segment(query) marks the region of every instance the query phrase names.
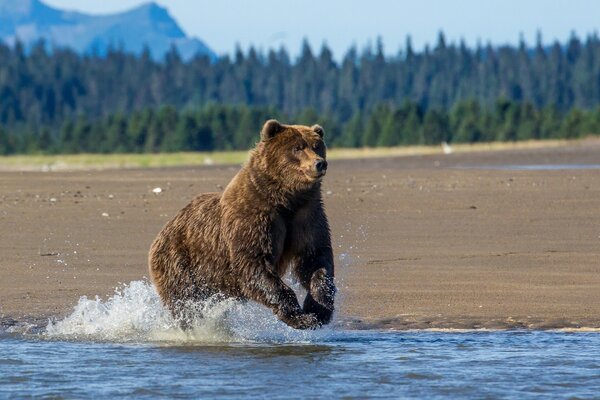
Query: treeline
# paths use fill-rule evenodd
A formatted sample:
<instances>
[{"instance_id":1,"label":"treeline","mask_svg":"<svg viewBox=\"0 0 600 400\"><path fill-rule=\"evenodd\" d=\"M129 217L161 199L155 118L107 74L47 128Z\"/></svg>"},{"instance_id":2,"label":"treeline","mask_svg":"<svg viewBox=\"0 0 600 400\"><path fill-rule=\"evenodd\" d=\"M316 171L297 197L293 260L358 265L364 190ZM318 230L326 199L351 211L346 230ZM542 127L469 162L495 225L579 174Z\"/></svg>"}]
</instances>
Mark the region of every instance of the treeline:
<instances>
[{"instance_id":1,"label":"treeline","mask_svg":"<svg viewBox=\"0 0 600 400\"><path fill-rule=\"evenodd\" d=\"M212 62L207 57L196 57L184 63L174 48L161 62L153 61L148 51L138 56L114 49L105 56L79 55L69 50L47 51L43 42L26 52L19 42L13 48L0 43L0 124L11 130L36 125L56 127L66 119L82 115L89 119L170 105L179 110L211 103L256 106L272 106L288 114L295 115L310 107L321 113L326 113L345 124L358 112L369 112L382 103L397 105L406 100L416 103L421 109L448 109L461 101L472 99L489 108L500 97L519 102L528 102L538 108L553 104L562 112L573 107L589 109L600 103L600 39L594 34L582 40L574 35L566 44L555 43L549 47L543 46L541 37L533 47L522 41L520 45L496 47L489 45L470 48L463 43L448 43L441 32L436 44L419 52L414 51L409 39L395 57L385 57L382 41L361 50L352 47L338 63L326 45L315 51L305 42L298 59L292 60L285 49L264 53L251 49L247 52L240 51Z\"/></svg>"},{"instance_id":2,"label":"treeline","mask_svg":"<svg viewBox=\"0 0 600 400\"><path fill-rule=\"evenodd\" d=\"M553 137L576 137L584 133L598 133L596 108L600 101L600 39L594 34L582 40L573 35L567 43L544 47L540 37L533 49L522 41L518 47L478 46L472 50L462 43L449 45L441 32L436 45L421 52L414 52L409 39L403 49L394 57L385 57L381 41L360 51L352 47L338 64L325 45L316 54L306 42L299 57L292 61L285 49L263 53L253 49L211 62L207 57L196 57L184 63L174 48L161 63L153 60L148 51L138 56L114 49L105 56L81 55L63 48L49 52L43 42L26 51L18 42L13 48L0 43L0 152L7 154L29 152L78 152L220 150L248 148L254 143L259 126L266 118L277 117L285 121L313 123L318 121L327 127L330 146L384 146L452 141L512 140Z\"/></svg>"},{"instance_id":3,"label":"treeline","mask_svg":"<svg viewBox=\"0 0 600 400\"><path fill-rule=\"evenodd\" d=\"M0 154L29 153L81 153L203 151L245 149L253 146L259 138L259 131L263 122L270 118L307 124L321 123L325 128L327 143L332 147L386 146L464 142L495 141L560 138L575 138L589 134L600 134L600 108L585 110L574 108L564 113L554 106L538 108L529 103L499 99L490 107L484 107L474 100L458 102L448 112L442 108L425 108L416 102L405 101L399 106L384 104L376 106L372 112L358 111L345 122L310 108L294 115L285 114L273 107L222 105L210 104L199 108L180 111L170 105L156 109L150 108L128 114L118 113L105 117L92 119L83 115L75 119L67 119L54 134L47 126L23 134L16 134L0 127Z\"/></svg>"}]
</instances>

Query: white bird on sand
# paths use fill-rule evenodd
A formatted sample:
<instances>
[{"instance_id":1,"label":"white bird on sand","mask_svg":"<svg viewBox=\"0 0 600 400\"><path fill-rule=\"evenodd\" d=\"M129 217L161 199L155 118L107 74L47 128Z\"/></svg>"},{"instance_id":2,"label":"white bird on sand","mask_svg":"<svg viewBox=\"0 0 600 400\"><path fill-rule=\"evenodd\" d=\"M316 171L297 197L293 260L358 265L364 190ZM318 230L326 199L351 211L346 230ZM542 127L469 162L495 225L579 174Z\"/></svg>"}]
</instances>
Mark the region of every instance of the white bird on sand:
<instances>
[{"instance_id":1,"label":"white bird on sand","mask_svg":"<svg viewBox=\"0 0 600 400\"><path fill-rule=\"evenodd\" d=\"M444 141L440 144L442 145L442 149L444 154L452 154L453 151L452 148L447 142Z\"/></svg>"}]
</instances>

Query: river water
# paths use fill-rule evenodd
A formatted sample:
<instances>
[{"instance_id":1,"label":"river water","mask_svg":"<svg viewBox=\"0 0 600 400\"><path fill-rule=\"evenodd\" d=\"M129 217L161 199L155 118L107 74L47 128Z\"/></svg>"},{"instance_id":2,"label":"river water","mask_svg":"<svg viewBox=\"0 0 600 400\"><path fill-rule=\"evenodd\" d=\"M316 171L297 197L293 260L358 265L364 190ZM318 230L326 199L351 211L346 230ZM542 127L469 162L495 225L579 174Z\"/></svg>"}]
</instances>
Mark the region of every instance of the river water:
<instances>
[{"instance_id":1,"label":"river water","mask_svg":"<svg viewBox=\"0 0 600 400\"><path fill-rule=\"evenodd\" d=\"M118 343L82 341L47 340L40 337L3 337L0 341L0 396L5 397L44 397L87 398L144 397L210 398L220 396L243 398L312 398L335 397L362 398L366 397L393 398L401 397L430 398L441 397L502 398L597 398L600 394L600 335L595 333L523 332L418 332L340 331L300 342L192 343Z\"/></svg>"},{"instance_id":2,"label":"river water","mask_svg":"<svg viewBox=\"0 0 600 400\"><path fill-rule=\"evenodd\" d=\"M52 321L45 327L14 327L0 332L0 398L18 398L27 397L102 398L132 397L210 398L223 396L233 398L439 398L456 397L479 398L600 398L600 332L524 331L415 331L347 330L339 321L330 327L315 331L296 331L277 321L270 312L256 305L231 302L209 302L203 306L204 318L195 322L193 330L182 332L163 309L152 286L146 282L138 281L125 286L108 300L82 298L72 314L61 321Z\"/></svg>"}]
</instances>

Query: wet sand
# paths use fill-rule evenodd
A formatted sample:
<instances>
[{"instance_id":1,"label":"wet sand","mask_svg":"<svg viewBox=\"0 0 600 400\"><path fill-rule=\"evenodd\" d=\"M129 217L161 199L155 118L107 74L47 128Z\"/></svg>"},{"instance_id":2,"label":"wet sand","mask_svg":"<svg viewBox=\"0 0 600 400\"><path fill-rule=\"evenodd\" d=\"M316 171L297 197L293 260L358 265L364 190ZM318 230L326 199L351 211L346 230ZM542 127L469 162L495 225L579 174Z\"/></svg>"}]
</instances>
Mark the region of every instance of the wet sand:
<instances>
[{"instance_id":1,"label":"wet sand","mask_svg":"<svg viewBox=\"0 0 600 400\"><path fill-rule=\"evenodd\" d=\"M340 290L337 323L354 328L434 329L513 328L600 328L600 169L510 170L487 168L500 165L600 164L600 141L591 141L560 148L340 161L332 161L324 185L325 204L331 222L336 260L336 279ZM238 166L159 169L61 172L0 172L0 316L4 325L25 321L37 322L68 314L81 296L110 296L117 285L147 277L147 248L164 223L199 192L221 190L238 170ZM154 187L162 187L163 193L152 194Z\"/></svg>"}]
</instances>

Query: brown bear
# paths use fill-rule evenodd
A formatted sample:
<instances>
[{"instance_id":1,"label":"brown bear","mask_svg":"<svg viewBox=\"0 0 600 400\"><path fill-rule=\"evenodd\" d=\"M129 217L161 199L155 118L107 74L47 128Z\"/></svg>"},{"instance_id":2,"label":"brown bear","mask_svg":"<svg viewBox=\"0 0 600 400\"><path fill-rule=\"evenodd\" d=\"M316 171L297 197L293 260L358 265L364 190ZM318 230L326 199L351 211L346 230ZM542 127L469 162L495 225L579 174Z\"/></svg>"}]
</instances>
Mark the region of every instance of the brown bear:
<instances>
[{"instance_id":1,"label":"brown bear","mask_svg":"<svg viewBox=\"0 0 600 400\"><path fill-rule=\"evenodd\" d=\"M321 196L321 181L327 170L326 147L323 140L324 130L319 126L284 125L275 120L268 120L262 129L260 141L250 155L249 160L221 193L208 193L197 196L164 227L151 246L149 257L150 276L162 300L175 316L180 319L187 315L189 304L218 294L230 298L255 301L271 309L278 318L293 328L302 329L313 329L329 322L334 310L334 266L329 227ZM281 280L288 268L308 292L301 308L294 291Z\"/></svg>"}]
</instances>

